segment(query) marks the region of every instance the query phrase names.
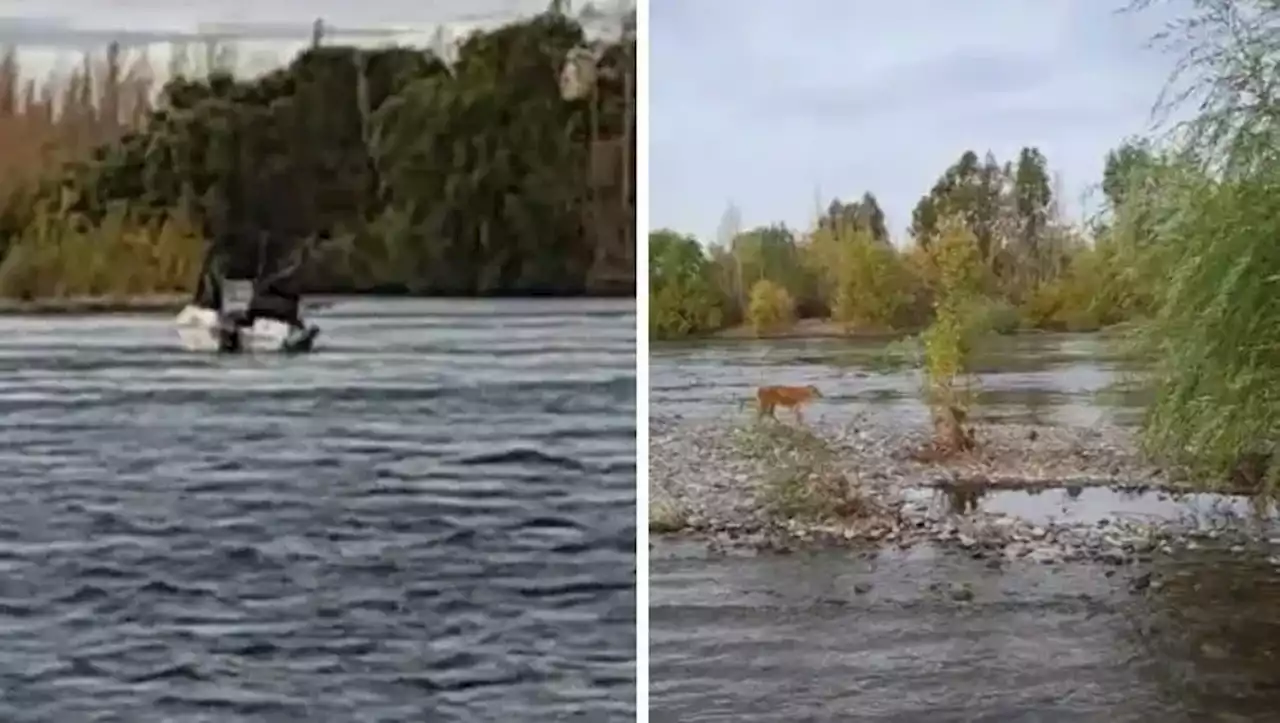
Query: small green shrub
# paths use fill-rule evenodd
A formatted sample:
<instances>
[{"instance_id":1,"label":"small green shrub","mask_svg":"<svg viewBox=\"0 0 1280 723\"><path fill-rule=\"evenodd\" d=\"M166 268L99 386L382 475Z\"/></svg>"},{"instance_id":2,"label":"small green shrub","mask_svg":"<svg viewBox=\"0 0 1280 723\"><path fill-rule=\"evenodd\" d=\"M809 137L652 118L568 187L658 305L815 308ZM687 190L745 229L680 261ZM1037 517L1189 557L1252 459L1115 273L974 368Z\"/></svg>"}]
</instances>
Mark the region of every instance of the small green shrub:
<instances>
[{"instance_id":1,"label":"small green shrub","mask_svg":"<svg viewBox=\"0 0 1280 723\"><path fill-rule=\"evenodd\" d=\"M933 322L921 336L928 400L934 416L936 446L947 451L965 451L972 447L972 439L963 425L972 400L971 383L961 381L968 371L973 341L978 331L966 317L981 299L983 277L985 272L976 237L960 217L945 218L929 247L929 255L933 271L936 315Z\"/></svg>"},{"instance_id":2,"label":"small green shrub","mask_svg":"<svg viewBox=\"0 0 1280 723\"><path fill-rule=\"evenodd\" d=\"M667 495L653 493L649 503L649 529L651 533L660 534L679 532L689 527L688 510L678 502Z\"/></svg>"}]
</instances>

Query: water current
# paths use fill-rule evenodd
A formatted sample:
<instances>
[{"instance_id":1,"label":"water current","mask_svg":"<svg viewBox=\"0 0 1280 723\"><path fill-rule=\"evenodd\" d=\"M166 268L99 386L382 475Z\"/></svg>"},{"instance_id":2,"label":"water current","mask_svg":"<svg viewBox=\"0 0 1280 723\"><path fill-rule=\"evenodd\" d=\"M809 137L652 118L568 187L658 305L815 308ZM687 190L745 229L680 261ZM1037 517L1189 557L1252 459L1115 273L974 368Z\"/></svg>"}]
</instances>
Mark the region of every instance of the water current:
<instances>
[{"instance_id":1,"label":"water current","mask_svg":"<svg viewBox=\"0 0 1280 723\"><path fill-rule=\"evenodd\" d=\"M341 300L312 317L323 329L315 355L222 357L181 352L167 317L152 315L0 317L0 721L399 721L632 720L635 708L635 319L633 302L494 302Z\"/></svg>"}]
</instances>

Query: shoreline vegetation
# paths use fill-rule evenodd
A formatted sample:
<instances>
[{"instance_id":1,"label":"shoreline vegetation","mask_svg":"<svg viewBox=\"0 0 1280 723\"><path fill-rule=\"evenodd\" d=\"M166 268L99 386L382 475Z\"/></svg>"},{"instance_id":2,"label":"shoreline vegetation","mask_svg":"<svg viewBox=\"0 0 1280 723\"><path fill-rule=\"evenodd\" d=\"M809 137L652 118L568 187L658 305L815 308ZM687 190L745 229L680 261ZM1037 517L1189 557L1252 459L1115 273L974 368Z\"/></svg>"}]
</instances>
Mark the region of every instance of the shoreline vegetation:
<instances>
[{"instance_id":1,"label":"shoreline vegetation","mask_svg":"<svg viewBox=\"0 0 1280 723\"><path fill-rule=\"evenodd\" d=\"M1257 512L1272 512L1280 473L1274 458L1280 419L1280 256L1273 241L1280 229L1280 127L1272 122L1280 103L1270 89L1280 58L1280 8L1258 1L1207 0L1187 9L1154 38L1156 45L1180 54L1177 70L1156 106L1169 113L1186 103L1193 114L1172 133L1126 139L1105 157L1100 214L1073 224L1059 210L1063 193L1043 152L1027 146L1008 162L969 150L940 175L912 212L909 238L894 241L873 193L820 208L810 229L799 233L780 224L740 231L736 208L726 212L719 240L709 244L668 229L650 236L650 333L652 340L885 336L887 368L915 369L930 422L914 430L860 422L856 430L743 420L707 426L662 420L658 409L651 427L651 532L689 531L723 537L771 535L850 541L927 540L1019 557L1054 539L1054 560L1079 554L1128 559L1153 549L1141 540L1164 534L1150 525L1119 534L1107 529L1037 528L989 515L937 517L911 495L934 486L1065 488L1089 486L1157 488L1165 495L1195 490L1245 496ZM1022 331L1104 332L1119 352L1144 370L1133 382L1150 401L1137 430L987 424L977 404L976 353L995 335ZM1130 11L1144 11L1150 0L1135 0Z\"/></svg>"},{"instance_id":2,"label":"shoreline vegetation","mask_svg":"<svg viewBox=\"0 0 1280 723\"><path fill-rule=\"evenodd\" d=\"M440 297L635 296L635 16L620 17L614 34L588 38L584 24L554 3L547 12L465 37L446 58L424 48L397 46L368 49L325 43L319 20L312 44L284 66L253 77L236 76L225 61L231 54L211 43L206 66L197 72L176 63L161 86L144 53L112 45L102 54L87 53L73 73L41 80L24 75L17 48L0 49L0 313L166 309L192 289L209 242L230 256L229 275L242 278L301 254L307 259L297 283L300 293Z\"/></svg>"}]
</instances>

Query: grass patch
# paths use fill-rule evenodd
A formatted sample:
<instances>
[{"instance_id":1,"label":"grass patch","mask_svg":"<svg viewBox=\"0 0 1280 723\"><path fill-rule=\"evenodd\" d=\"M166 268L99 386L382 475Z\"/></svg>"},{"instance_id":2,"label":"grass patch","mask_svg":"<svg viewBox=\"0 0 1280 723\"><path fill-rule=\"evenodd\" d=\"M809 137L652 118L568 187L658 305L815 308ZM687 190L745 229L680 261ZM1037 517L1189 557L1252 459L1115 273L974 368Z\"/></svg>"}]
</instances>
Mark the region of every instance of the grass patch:
<instances>
[{"instance_id":1,"label":"grass patch","mask_svg":"<svg viewBox=\"0 0 1280 723\"><path fill-rule=\"evenodd\" d=\"M679 532L689 527L689 519L688 510L681 504L668 496L651 493L651 499L649 505L649 532L655 534L669 534Z\"/></svg>"},{"instance_id":2,"label":"grass patch","mask_svg":"<svg viewBox=\"0 0 1280 723\"><path fill-rule=\"evenodd\" d=\"M854 471L843 468L832 443L807 428L778 423L763 422L750 425L738 431L735 440L741 454L764 464L767 472L757 490L762 506L770 515L778 518L812 521L836 521L863 518L883 512L882 506L868 494Z\"/></svg>"}]
</instances>

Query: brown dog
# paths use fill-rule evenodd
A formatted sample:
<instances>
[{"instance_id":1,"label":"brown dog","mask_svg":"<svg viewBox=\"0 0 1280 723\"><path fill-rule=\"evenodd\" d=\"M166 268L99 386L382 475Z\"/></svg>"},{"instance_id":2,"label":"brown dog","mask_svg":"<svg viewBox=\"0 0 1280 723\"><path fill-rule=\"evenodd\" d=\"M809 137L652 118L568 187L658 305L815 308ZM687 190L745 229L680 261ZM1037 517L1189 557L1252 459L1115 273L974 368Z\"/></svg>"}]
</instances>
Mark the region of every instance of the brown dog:
<instances>
[{"instance_id":1,"label":"brown dog","mask_svg":"<svg viewBox=\"0 0 1280 723\"><path fill-rule=\"evenodd\" d=\"M775 410L777 406L787 407L791 409L798 422L803 423L802 407L818 398L823 398L822 393L813 385L806 386L765 386L757 389L758 418L762 418L766 415L776 420Z\"/></svg>"}]
</instances>

